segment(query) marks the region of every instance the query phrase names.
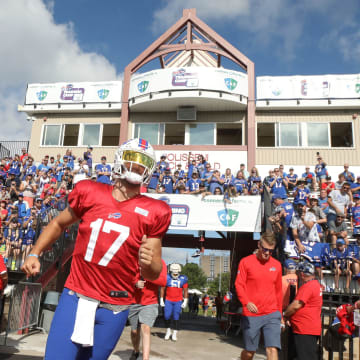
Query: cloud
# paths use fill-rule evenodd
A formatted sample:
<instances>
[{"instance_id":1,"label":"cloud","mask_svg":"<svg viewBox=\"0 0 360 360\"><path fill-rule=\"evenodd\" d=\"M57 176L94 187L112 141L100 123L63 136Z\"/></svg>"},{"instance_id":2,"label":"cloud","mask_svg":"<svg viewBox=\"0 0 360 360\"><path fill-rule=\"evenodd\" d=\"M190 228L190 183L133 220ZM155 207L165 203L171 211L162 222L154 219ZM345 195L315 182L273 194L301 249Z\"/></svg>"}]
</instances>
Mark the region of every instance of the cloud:
<instances>
[{"instance_id":1,"label":"cloud","mask_svg":"<svg viewBox=\"0 0 360 360\"><path fill-rule=\"evenodd\" d=\"M197 16L211 26L226 31L230 29L238 33L243 42L249 41L252 49L260 49L267 54L269 49L280 58L289 61L293 59L304 44L301 36L309 29L305 27L317 28L316 23L309 23L313 17L317 22L321 18L322 24L331 28L342 26L345 18L347 22L355 17L359 6L357 0L349 0L345 2L340 2L336 0L305 0L301 2L290 0L231 0L224 3L217 0L163 0L163 6L154 13L152 29L155 34L164 31L182 16L182 8L196 8Z\"/></svg>"},{"instance_id":2,"label":"cloud","mask_svg":"<svg viewBox=\"0 0 360 360\"><path fill-rule=\"evenodd\" d=\"M77 41L72 24L56 24L52 15L53 7L53 2L45 3L41 0L2 0L0 4L0 32L7 35L2 37L0 52L0 94L2 101L0 108L0 118L2 122L2 129L1 138L14 139L28 139L30 132L30 127L27 123L25 114L17 114L17 104L22 104L24 100L27 82L85 81L115 80L119 78L114 65L109 62L103 55L92 52L84 52Z\"/></svg>"}]
</instances>

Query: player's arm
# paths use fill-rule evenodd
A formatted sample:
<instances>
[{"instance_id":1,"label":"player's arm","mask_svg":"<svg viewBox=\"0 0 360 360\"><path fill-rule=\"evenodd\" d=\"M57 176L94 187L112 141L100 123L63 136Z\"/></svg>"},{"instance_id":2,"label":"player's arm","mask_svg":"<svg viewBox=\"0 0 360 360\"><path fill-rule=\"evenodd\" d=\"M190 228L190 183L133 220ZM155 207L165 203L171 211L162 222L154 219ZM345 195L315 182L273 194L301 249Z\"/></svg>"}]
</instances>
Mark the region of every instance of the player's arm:
<instances>
[{"instance_id":1,"label":"player's arm","mask_svg":"<svg viewBox=\"0 0 360 360\"><path fill-rule=\"evenodd\" d=\"M154 280L158 278L160 274L162 269L161 252L161 238L148 238L144 237L139 252L139 263L141 271L141 275L148 280Z\"/></svg>"},{"instance_id":2,"label":"player's arm","mask_svg":"<svg viewBox=\"0 0 360 360\"><path fill-rule=\"evenodd\" d=\"M67 227L76 222L80 220L75 214L72 209L68 207L49 223L49 225L44 229L33 248L32 248L30 256L27 257L21 269L29 276L36 275L40 270L40 263L38 258L43 251L48 248L59 238L61 234Z\"/></svg>"}]
</instances>

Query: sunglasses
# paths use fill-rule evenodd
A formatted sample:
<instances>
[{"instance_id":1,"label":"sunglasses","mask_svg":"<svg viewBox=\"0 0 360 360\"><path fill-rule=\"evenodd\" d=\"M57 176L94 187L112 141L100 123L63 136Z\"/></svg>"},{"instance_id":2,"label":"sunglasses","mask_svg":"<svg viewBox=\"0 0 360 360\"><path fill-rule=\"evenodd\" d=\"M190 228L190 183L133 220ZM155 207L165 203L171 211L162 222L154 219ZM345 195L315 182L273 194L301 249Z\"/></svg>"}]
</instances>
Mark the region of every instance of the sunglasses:
<instances>
[{"instance_id":1,"label":"sunglasses","mask_svg":"<svg viewBox=\"0 0 360 360\"><path fill-rule=\"evenodd\" d=\"M269 252L267 253L271 254L273 253L275 249L270 249L265 247L260 243L261 250L265 253Z\"/></svg>"}]
</instances>

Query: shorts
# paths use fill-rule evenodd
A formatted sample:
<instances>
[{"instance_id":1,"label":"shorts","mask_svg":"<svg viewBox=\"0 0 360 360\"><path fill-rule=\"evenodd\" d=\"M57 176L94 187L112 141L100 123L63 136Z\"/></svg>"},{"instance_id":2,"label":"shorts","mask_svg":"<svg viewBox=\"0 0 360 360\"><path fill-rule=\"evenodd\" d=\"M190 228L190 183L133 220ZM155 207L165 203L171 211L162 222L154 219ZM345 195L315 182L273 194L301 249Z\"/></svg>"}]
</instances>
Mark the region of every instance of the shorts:
<instances>
[{"instance_id":1,"label":"shorts","mask_svg":"<svg viewBox=\"0 0 360 360\"><path fill-rule=\"evenodd\" d=\"M139 323L141 324L145 324L151 327L153 326L158 315L158 304L143 305L139 304L133 304L130 308L128 318L130 325L132 330L136 330L138 327Z\"/></svg>"},{"instance_id":2,"label":"shorts","mask_svg":"<svg viewBox=\"0 0 360 360\"><path fill-rule=\"evenodd\" d=\"M247 351L256 351L258 348L261 333L261 329L262 330L264 338L265 347L275 347L281 350L281 344L280 340L281 332L281 315L279 311L277 311L267 315L257 316L243 316L242 321L242 328L243 332L244 346Z\"/></svg>"},{"instance_id":3,"label":"shorts","mask_svg":"<svg viewBox=\"0 0 360 360\"><path fill-rule=\"evenodd\" d=\"M316 179L317 181L321 179L326 179L327 175L319 175L321 176L316 176Z\"/></svg>"},{"instance_id":4,"label":"shorts","mask_svg":"<svg viewBox=\"0 0 360 360\"><path fill-rule=\"evenodd\" d=\"M296 351L296 358L299 360L316 360L319 358L318 353L318 348L317 344L319 336L311 335L305 335L294 333L294 340Z\"/></svg>"}]
</instances>

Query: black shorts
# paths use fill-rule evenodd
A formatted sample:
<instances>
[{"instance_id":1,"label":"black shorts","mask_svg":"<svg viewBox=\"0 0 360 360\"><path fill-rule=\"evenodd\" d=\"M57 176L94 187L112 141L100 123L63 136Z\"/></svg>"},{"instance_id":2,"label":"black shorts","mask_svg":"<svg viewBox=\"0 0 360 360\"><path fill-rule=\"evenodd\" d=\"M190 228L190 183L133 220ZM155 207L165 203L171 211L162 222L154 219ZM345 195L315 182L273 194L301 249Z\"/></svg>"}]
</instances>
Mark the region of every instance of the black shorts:
<instances>
[{"instance_id":1,"label":"black shorts","mask_svg":"<svg viewBox=\"0 0 360 360\"><path fill-rule=\"evenodd\" d=\"M294 334L294 340L296 349L297 359L298 360L318 360L318 346L317 344L319 336L313 335L303 335L295 333Z\"/></svg>"}]
</instances>

